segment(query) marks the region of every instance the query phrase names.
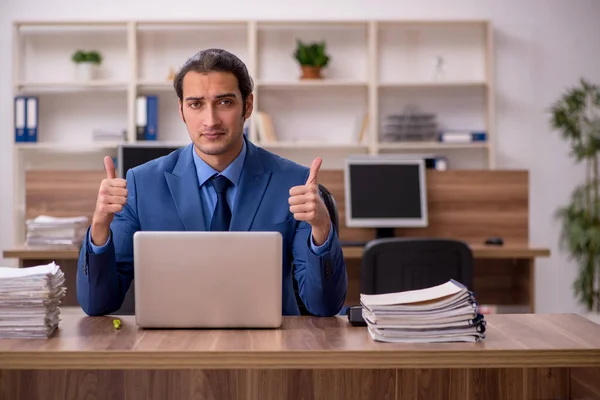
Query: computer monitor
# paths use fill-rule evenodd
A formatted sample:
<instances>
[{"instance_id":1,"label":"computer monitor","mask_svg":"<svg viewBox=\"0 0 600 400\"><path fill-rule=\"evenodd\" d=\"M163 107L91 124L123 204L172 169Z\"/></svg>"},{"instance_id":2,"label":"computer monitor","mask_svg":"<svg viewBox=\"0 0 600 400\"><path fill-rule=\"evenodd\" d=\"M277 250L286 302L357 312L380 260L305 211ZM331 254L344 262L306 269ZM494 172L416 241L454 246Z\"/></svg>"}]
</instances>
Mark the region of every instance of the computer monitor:
<instances>
[{"instance_id":1,"label":"computer monitor","mask_svg":"<svg viewBox=\"0 0 600 400\"><path fill-rule=\"evenodd\" d=\"M425 159L419 157L413 158L405 156L382 156L351 157L346 159L345 168L345 208L346 226L351 227L369 227L377 229L377 237L393 237L394 228L403 227L424 227L428 225L427 195L425 174L426 164Z\"/></svg>"},{"instance_id":2,"label":"computer monitor","mask_svg":"<svg viewBox=\"0 0 600 400\"><path fill-rule=\"evenodd\" d=\"M167 155L181 147L175 145L167 146L156 143L150 143L123 144L118 147L117 169L119 177L125 178L126 174L129 169L145 163L154 159Z\"/></svg>"}]
</instances>

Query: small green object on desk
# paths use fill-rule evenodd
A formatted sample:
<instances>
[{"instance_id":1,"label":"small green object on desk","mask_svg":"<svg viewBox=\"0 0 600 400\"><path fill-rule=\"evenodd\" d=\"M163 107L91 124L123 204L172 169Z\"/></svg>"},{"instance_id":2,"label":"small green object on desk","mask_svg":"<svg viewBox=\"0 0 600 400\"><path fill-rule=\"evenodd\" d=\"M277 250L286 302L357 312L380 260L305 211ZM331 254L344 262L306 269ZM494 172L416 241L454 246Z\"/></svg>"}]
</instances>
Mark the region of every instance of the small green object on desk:
<instances>
[{"instance_id":1,"label":"small green object on desk","mask_svg":"<svg viewBox=\"0 0 600 400\"><path fill-rule=\"evenodd\" d=\"M119 329L121 324L121 321L119 319L115 319L114 318L113 323L115 329Z\"/></svg>"}]
</instances>

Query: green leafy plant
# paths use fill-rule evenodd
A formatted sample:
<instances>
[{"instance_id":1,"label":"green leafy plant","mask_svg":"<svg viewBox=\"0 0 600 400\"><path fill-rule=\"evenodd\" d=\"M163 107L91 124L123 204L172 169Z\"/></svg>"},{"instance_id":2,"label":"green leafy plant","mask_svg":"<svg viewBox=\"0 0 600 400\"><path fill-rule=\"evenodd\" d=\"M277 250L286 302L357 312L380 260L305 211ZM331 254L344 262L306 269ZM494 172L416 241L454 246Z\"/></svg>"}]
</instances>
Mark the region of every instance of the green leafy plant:
<instances>
[{"instance_id":1,"label":"green leafy plant","mask_svg":"<svg viewBox=\"0 0 600 400\"><path fill-rule=\"evenodd\" d=\"M82 50L78 50L73 53L71 60L76 63L80 63L87 62L96 64L100 65L102 61L102 57L100 53L96 51L91 51L87 52Z\"/></svg>"},{"instance_id":2,"label":"green leafy plant","mask_svg":"<svg viewBox=\"0 0 600 400\"><path fill-rule=\"evenodd\" d=\"M321 42L305 43L298 39L297 40L297 46L294 55L295 59L303 66L307 66L319 68L323 68L327 66L331 58L326 54L326 45L324 41Z\"/></svg>"},{"instance_id":3,"label":"green leafy plant","mask_svg":"<svg viewBox=\"0 0 600 400\"><path fill-rule=\"evenodd\" d=\"M585 181L574 189L569 203L557 210L556 217L562 222L560 244L578 264L579 274L572 287L578 299L590 311L600 312L600 184L598 167L600 148L600 90L597 85L593 85L582 79L579 85L568 89L551 107L551 124L554 129L560 130L562 137L570 143L572 156L577 163L584 162L586 166L586 174Z\"/></svg>"}]
</instances>

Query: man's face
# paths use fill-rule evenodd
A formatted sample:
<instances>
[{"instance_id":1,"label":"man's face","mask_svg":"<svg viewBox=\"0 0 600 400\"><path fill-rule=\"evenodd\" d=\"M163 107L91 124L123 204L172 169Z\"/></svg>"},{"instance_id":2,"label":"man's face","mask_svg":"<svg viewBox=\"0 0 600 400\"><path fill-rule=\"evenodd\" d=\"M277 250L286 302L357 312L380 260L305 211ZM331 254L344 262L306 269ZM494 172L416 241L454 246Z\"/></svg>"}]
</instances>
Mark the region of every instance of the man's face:
<instances>
[{"instance_id":1,"label":"man's face","mask_svg":"<svg viewBox=\"0 0 600 400\"><path fill-rule=\"evenodd\" d=\"M245 112L242 114L244 108L236 77L232 73L222 72L199 73L191 71L185 75L183 82L183 98L180 104L180 112L193 142L198 151L210 156L229 156L234 157L241 151L244 120L249 117L252 111L252 94L248 97Z\"/></svg>"}]
</instances>

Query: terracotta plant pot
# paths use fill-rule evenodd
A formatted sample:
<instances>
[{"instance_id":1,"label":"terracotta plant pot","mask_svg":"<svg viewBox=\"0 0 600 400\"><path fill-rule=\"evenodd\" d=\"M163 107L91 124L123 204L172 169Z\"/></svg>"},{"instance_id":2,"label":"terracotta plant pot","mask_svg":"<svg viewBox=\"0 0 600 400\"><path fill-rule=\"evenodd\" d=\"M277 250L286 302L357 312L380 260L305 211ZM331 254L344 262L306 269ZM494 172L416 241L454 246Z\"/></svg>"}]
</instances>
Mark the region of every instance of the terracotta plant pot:
<instances>
[{"instance_id":1,"label":"terracotta plant pot","mask_svg":"<svg viewBox=\"0 0 600 400\"><path fill-rule=\"evenodd\" d=\"M301 66L302 70L302 74L301 79L320 79L322 78L321 73L321 68L317 67L309 66L303 66L305 65Z\"/></svg>"}]
</instances>

